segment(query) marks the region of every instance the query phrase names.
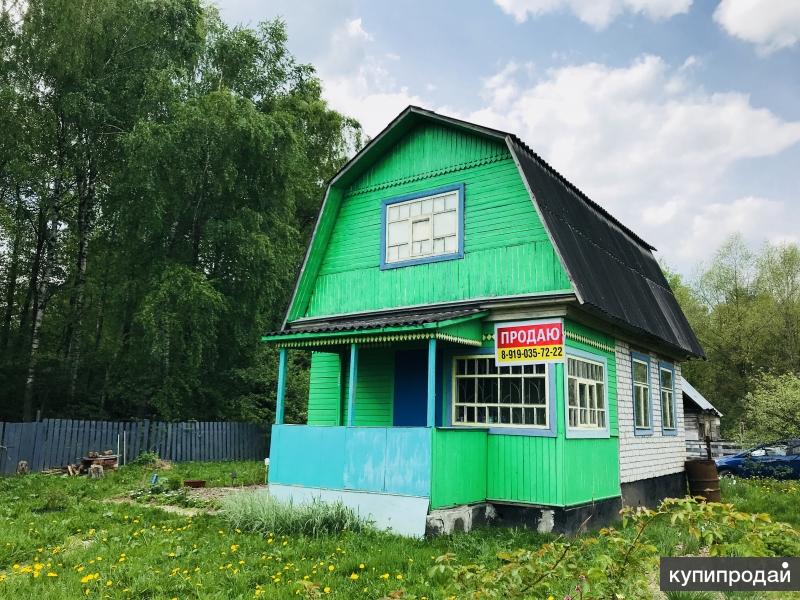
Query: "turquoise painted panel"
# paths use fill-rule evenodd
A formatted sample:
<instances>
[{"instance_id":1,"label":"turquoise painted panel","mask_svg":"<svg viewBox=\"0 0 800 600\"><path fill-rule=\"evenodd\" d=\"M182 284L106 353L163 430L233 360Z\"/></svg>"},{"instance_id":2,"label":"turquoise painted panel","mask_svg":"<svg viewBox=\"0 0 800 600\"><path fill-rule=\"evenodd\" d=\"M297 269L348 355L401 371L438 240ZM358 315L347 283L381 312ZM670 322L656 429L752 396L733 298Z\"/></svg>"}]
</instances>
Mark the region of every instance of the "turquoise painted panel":
<instances>
[{"instance_id":1,"label":"turquoise painted panel","mask_svg":"<svg viewBox=\"0 0 800 600\"><path fill-rule=\"evenodd\" d=\"M387 428L385 487L386 492L417 496L429 496L431 487L431 440L432 430L428 428Z\"/></svg>"},{"instance_id":2,"label":"turquoise painted panel","mask_svg":"<svg viewBox=\"0 0 800 600\"><path fill-rule=\"evenodd\" d=\"M269 478L269 483L339 490L353 490L425 497L430 495L431 459L431 430L427 428L349 427L284 425L273 426Z\"/></svg>"},{"instance_id":3,"label":"turquoise painted panel","mask_svg":"<svg viewBox=\"0 0 800 600\"><path fill-rule=\"evenodd\" d=\"M344 488L379 492L385 489L387 429L382 427L374 428L354 428L350 427L346 429L344 477Z\"/></svg>"},{"instance_id":4,"label":"turquoise painted panel","mask_svg":"<svg viewBox=\"0 0 800 600\"><path fill-rule=\"evenodd\" d=\"M316 427L292 425L275 425L272 429L270 460L269 483L278 483L337 489L344 487L346 429L338 427Z\"/></svg>"}]
</instances>

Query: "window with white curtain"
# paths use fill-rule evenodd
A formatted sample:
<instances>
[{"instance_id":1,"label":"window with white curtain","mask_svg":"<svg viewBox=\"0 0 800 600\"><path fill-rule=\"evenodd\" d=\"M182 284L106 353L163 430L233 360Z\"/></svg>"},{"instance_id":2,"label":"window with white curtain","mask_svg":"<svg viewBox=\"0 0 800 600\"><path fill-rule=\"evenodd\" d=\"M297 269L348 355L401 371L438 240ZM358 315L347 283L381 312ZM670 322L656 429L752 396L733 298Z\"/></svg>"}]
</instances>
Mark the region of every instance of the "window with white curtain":
<instances>
[{"instance_id":1,"label":"window with white curtain","mask_svg":"<svg viewBox=\"0 0 800 600\"><path fill-rule=\"evenodd\" d=\"M605 429L607 422L607 412L605 392L605 368L603 363L570 356L567 360L567 377L569 426L573 428L588 429Z\"/></svg>"}]
</instances>

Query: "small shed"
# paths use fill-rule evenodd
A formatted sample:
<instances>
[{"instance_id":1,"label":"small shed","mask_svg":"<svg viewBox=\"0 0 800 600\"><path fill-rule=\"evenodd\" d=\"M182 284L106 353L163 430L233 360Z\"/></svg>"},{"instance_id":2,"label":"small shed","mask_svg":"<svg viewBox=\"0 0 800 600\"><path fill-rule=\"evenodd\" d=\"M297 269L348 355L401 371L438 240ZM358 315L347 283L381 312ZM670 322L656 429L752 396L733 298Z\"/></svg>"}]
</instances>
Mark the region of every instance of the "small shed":
<instances>
[{"instance_id":1,"label":"small shed","mask_svg":"<svg viewBox=\"0 0 800 600\"><path fill-rule=\"evenodd\" d=\"M720 427L720 420L722 413L717 409L684 378L681 381L686 441L703 441L707 433L713 442L721 440Z\"/></svg>"}]
</instances>

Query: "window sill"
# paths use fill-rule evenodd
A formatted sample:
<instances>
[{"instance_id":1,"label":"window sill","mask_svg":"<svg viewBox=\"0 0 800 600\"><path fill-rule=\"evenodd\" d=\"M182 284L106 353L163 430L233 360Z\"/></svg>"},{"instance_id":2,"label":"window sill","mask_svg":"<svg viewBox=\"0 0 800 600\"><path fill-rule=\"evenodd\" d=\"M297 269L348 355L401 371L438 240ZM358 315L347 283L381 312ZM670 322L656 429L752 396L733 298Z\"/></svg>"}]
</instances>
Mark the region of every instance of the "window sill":
<instances>
[{"instance_id":1,"label":"window sill","mask_svg":"<svg viewBox=\"0 0 800 600\"><path fill-rule=\"evenodd\" d=\"M556 437L556 433L552 428L550 429L527 427L509 427L486 425L488 426L465 426L451 425L445 429L465 431L472 431L474 430L487 432L491 435L504 435L517 436L540 437Z\"/></svg>"},{"instance_id":2,"label":"window sill","mask_svg":"<svg viewBox=\"0 0 800 600\"><path fill-rule=\"evenodd\" d=\"M635 428L634 430L634 434L635 436L644 437L652 437L653 435L653 429L651 428Z\"/></svg>"},{"instance_id":3,"label":"window sill","mask_svg":"<svg viewBox=\"0 0 800 600\"><path fill-rule=\"evenodd\" d=\"M602 429L583 429L577 428L573 429L568 427L566 431L566 439L602 439L611 438L610 433L608 428Z\"/></svg>"},{"instance_id":4,"label":"window sill","mask_svg":"<svg viewBox=\"0 0 800 600\"><path fill-rule=\"evenodd\" d=\"M388 263L382 260L380 268L382 270L388 270L410 266L453 260L462 259L464 255L463 251L452 253L418 258Z\"/></svg>"},{"instance_id":5,"label":"window sill","mask_svg":"<svg viewBox=\"0 0 800 600\"><path fill-rule=\"evenodd\" d=\"M677 429L663 429L662 432L662 436L673 437L677 437L678 433Z\"/></svg>"}]
</instances>

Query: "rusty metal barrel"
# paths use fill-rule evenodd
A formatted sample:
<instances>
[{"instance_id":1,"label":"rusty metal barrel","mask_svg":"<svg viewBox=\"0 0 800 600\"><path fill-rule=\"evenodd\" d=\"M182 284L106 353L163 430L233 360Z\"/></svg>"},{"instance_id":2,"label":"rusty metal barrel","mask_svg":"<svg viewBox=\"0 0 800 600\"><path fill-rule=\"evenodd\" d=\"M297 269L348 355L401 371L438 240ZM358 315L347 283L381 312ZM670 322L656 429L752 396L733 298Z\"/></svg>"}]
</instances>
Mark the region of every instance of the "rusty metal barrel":
<instances>
[{"instance_id":1,"label":"rusty metal barrel","mask_svg":"<svg viewBox=\"0 0 800 600\"><path fill-rule=\"evenodd\" d=\"M714 460L698 459L696 460L690 460L685 462L685 469L688 481L690 494L693 498L699 496L710 502L721 502L720 483L716 465Z\"/></svg>"}]
</instances>

